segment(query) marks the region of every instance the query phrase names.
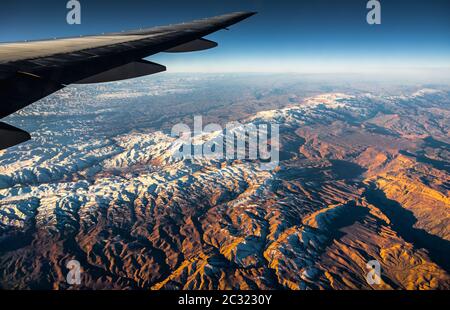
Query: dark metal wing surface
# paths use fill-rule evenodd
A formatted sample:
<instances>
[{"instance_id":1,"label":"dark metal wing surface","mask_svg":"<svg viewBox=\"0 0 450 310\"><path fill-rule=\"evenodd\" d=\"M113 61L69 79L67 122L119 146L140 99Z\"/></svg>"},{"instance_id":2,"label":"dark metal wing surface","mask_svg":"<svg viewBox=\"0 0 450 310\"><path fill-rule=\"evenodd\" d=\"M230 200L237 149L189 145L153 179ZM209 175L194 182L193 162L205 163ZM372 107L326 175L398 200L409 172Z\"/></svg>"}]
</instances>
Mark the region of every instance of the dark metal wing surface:
<instances>
[{"instance_id":1,"label":"dark metal wing surface","mask_svg":"<svg viewBox=\"0 0 450 310\"><path fill-rule=\"evenodd\" d=\"M250 12L238 12L175 25L163 26L133 31L101 35L28 42L6 43L0 44L0 118L7 116L40 99L73 83L95 83L112 81L136 77L166 71L164 66L143 60L143 58L161 52L187 52L208 49L218 45L214 42L202 38L219 30L224 29L255 14ZM11 139L0 136L1 140L9 140L4 146L9 146L13 141L23 141L22 131L18 131L21 136L16 139ZM0 131L9 135L12 131L6 125L7 130Z\"/></svg>"}]
</instances>

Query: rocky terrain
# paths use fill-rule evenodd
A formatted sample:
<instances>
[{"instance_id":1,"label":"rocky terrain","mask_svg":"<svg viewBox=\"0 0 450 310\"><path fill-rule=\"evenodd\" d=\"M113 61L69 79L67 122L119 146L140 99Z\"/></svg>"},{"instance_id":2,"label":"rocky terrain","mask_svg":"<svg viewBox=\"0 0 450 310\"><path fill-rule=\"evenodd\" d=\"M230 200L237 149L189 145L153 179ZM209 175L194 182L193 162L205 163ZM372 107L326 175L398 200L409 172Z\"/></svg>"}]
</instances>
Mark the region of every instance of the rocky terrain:
<instances>
[{"instance_id":1,"label":"rocky terrain","mask_svg":"<svg viewBox=\"0 0 450 310\"><path fill-rule=\"evenodd\" d=\"M323 85L288 77L228 76L187 77L173 76L162 80L150 78L98 86L71 87L25 109L7 121L33 132L33 141L0 153L0 287L6 289L450 289L450 87L440 85L414 85L384 88L333 83L324 92ZM277 123L280 127L280 165L274 170L264 170L258 162L247 160L193 159L173 157L178 142L170 134L170 127L179 121L191 123L194 115L203 115L205 123L237 120L244 124ZM71 286L66 281L67 261L78 260L82 268L81 285ZM372 260L380 261L382 271L380 284L368 284L366 263Z\"/></svg>"}]
</instances>

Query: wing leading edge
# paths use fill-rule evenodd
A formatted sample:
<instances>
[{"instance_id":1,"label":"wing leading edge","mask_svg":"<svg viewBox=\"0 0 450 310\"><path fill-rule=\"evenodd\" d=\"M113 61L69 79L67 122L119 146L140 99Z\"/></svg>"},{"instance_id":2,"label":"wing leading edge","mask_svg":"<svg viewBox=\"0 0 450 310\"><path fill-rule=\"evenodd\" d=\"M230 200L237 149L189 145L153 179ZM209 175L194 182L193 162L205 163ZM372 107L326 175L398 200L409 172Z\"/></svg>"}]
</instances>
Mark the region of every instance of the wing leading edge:
<instances>
[{"instance_id":1,"label":"wing leading edge","mask_svg":"<svg viewBox=\"0 0 450 310\"><path fill-rule=\"evenodd\" d=\"M178 24L119 33L114 33L103 35L18 43L8 43L0 44L0 118L7 116L40 99L73 83L97 83L137 77L164 71L164 66L143 60L143 58L162 52L187 52L207 49L215 47L217 43L204 39L203 37L237 23L255 14L251 12L239 12ZM4 130L0 132L0 139L5 140L2 134L16 131Z\"/></svg>"}]
</instances>

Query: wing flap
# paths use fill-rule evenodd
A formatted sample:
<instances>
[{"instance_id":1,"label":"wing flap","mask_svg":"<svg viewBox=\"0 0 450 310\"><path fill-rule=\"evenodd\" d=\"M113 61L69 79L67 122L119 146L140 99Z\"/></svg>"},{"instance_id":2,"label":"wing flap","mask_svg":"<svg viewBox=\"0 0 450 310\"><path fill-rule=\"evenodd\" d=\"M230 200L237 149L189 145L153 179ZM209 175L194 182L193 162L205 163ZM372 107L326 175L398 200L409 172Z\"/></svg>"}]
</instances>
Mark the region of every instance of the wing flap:
<instances>
[{"instance_id":1,"label":"wing flap","mask_svg":"<svg viewBox=\"0 0 450 310\"><path fill-rule=\"evenodd\" d=\"M162 65L148 61L144 60L132 62L125 65L114 68L90 77L86 78L75 83L76 84L83 84L100 83L116 81L139 77L154 74L161 72L166 71L166 67Z\"/></svg>"},{"instance_id":2,"label":"wing flap","mask_svg":"<svg viewBox=\"0 0 450 310\"><path fill-rule=\"evenodd\" d=\"M7 79L0 81L0 98L1 102L0 117L1 118L13 113L34 102L46 96L63 88L65 85L41 77L32 73L26 72L16 72L9 75Z\"/></svg>"},{"instance_id":3,"label":"wing flap","mask_svg":"<svg viewBox=\"0 0 450 310\"><path fill-rule=\"evenodd\" d=\"M0 122L0 150L22 143L31 139L31 137L29 133L5 123Z\"/></svg>"},{"instance_id":4,"label":"wing flap","mask_svg":"<svg viewBox=\"0 0 450 310\"><path fill-rule=\"evenodd\" d=\"M209 49L217 47L218 45L217 43L209 40L205 39L202 38L174 47L165 51L165 52L170 53L180 53L189 52L200 51Z\"/></svg>"}]
</instances>

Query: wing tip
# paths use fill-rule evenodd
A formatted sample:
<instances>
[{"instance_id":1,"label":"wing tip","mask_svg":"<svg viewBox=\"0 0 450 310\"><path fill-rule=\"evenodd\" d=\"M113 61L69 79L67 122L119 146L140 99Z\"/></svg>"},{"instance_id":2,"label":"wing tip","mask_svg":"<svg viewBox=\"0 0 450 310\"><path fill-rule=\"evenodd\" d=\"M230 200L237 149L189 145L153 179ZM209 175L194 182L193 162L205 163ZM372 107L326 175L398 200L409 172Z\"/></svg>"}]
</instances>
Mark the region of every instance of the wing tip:
<instances>
[{"instance_id":1,"label":"wing tip","mask_svg":"<svg viewBox=\"0 0 450 310\"><path fill-rule=\"evenodd\" d=\"M258 12L254 11L244 11L240 12L236 12L235 14L237 14L244 18L248 18L254 15L258 14Z\"/></svg>"},{"instance_id":2,"label":"wing tip","mask_svg":"<svg viewBox=\"0 0 450 310\"><path fill-rule=\"evenodd\" d=\"M229 18L234 22L232 23L237 23L244 20L249 18L254 15L258 13L254 11L244 11L240 12L236 12L220 16L217 17L222 17Z\"/></svg>"}]
</instances>

